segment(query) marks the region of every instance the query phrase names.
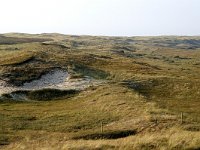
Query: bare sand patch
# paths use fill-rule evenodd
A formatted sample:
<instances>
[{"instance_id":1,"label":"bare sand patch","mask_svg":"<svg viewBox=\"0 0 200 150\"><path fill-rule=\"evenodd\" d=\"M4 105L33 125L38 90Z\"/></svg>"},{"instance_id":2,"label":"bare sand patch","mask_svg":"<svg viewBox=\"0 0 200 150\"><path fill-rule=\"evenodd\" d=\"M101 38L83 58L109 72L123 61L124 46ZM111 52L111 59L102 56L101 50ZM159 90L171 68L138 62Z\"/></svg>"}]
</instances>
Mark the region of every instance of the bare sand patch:
<instances>
[{"instance_id":1,"label":"bare sand patch","mask_svg":"<svg viewBox=\"0 0 200 150\"><path fill-rule=\"evenodd\" d=\"M47 88L51 89L55 89L66 90L71 89L82 90L88 87L96 85L98 85L103 82L102 81L93 79L94 78L87 77L75 79L71 79L70 76L70 74L65 70L59 69L55 69L42 76L41 77L40 79L29 82L24 83L22 86L13 86L6 83L8 82L1 80L0 81L0 95L20 90L34 90L47 89Z\"/></svg>"}]
</instances>

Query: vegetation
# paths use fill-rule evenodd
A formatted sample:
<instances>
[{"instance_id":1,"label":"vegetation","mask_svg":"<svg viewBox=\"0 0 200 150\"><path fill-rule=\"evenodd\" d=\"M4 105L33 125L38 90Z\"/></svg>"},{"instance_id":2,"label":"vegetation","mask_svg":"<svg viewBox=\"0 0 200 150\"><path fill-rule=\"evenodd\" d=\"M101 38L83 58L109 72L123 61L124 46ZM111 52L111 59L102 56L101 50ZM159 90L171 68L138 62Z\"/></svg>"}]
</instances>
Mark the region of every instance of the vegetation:
<instances>
[{"instance_id":1,"label":"vegetation","mask_svg":"<svg viewBox=\"0 0 200 150\"><path fill-rule=\"evenodd\" d=\"M68 98L73 96L79 93L79 91L77 90L67 90L51 89L41 89L43 90L26 91L17 91L9 93L3 94L2 95L2 99L7 100L5 101L16 100L27 100L44 101L53 100L58 99L62 97ZM16 96L17 96L17 98L13 98Z\"/></svg>"},{"instance_id":2,"label":"vegetation","mask_svg":"<svg viewBox=\"0 0 200 150\"><path fill-rule=\"evenodd\" d=\"M200 149L200 103L199 99L200 95L199 89L200 85L200 37L107 37L75 36L56 34L43 34L39 35L23 34L15 34L10 34L2 35L0 39L0 78L15 86L19 86L26 82L38 79L43 75L55 68L62 68L67 70L71 74L72 78L81 78L86 76L92 78L106 81L98 86L92 86L81 91L73 90L67 90L45 89L33 91L18 91L18 93L26 96L29 100L15 101L9 98L16 92L5 94L1 96L0 109L0 148L5 149L107 149L164 149L168 150L173 149Z\"/></svg>"}]
</instances>

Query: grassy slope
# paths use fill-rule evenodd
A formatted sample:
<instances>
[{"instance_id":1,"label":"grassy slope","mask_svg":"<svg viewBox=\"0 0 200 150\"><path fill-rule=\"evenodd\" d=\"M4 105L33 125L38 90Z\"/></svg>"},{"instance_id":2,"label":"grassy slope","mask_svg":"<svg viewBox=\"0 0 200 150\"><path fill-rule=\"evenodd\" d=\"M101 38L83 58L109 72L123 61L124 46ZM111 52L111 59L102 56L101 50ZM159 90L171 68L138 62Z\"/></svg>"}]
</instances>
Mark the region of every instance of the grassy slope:
<instances>
[{"instance_id":1,"label":"grassy slope","mask_svg":"<svg viewBox=\"0 0 200 150\"><path fill-rule=\"evenodd\" d=\"M5 76L9 78L11 83L18 84L37 78L42 74L54 67L61 67L76 71L99 78L100 77L107 78L109 82L96 88L89 88L82 92L77 96L66 99L46 102L30 102L26 103L4 102L0 103L0 118L2 124L0 130L0 144L10 144L4 148L11 149L18 147L18 149L30 149L34 144L35 148L47 147L51 146L54 149L78 148L121 149L162 149L200 148L200 125L199 110L200 106L199 97L199 89L200 83L199 76L200 50L197 43L194 49L185 49L181 46L173 43L183 40L187 47L191 47L191 39L198 41L199 37L158 37L157 39L149 37L120 38L104 37L79 37L59 35L55 34L49 35L14 35L8 36L36 38L51 38L56 40L56 44L26 43L22 43L14 45L0 45L0 66L1 76ZM138 134L126 138L114 140L99 140L95 141L91 140L86 141L82 140L69 140L71 139L90 134L99 134L101 129L101 122L103 122L105 133L112 131L134 130ZM184 112L184 124L180 125L180 112ZM84 69L80 70L80 65Z\"/></svg>"}]
</instances>

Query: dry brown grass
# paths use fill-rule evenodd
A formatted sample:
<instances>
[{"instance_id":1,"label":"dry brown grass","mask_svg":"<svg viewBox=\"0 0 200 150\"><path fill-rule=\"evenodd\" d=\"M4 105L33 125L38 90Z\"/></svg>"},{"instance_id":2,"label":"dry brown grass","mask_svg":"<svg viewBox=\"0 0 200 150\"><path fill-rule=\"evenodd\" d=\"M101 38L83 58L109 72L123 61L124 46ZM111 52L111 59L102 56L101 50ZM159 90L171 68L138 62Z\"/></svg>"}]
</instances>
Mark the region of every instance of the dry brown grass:
<instances>
[{"instance_id":1,"label":"dry brown grass","mask_svg":"<svg viewBox=\"0 0 200 150\"><path fill-rule=\"evenodd\" d=\"M65 149L108 149L133 150L131 149L140 150L144 150L148 149L157 150L162 150L185 149L199 149L200 145L200 138L199 140L200 133L194 133L186 131L183 131L177 128L173 128L167 131L162 131L158 133L148 133L140 135L132 136L126 138L114 140L69 140L69 141L64 139L68 137L67 136L66 134L59 134L53 133L55 134L50 134L43 132L36 133L46 139L39 138L41 139L37 140L28 138L30 137L25 137L25 140L21 142L17 142L12 144L5 148L8 149L30 149L34 147L34 149L50 149L48 150ZM44 140L47 139L49 140Z\"/></svg>"},{"instance_id":2,"label":"dry brown grass","mask_svg":"<svg viewBox=\"0 0 200 150\"><path fill-rule=\"evenodd\" d=\"M7 144L1 147L7 149L139 149L161 149L165 150L176 149L200 149L200 121L193 118L198 118L200 105L199 100L199 89L200 77L199 61L200 50L196 43L197 49L185 49L182 45L171 44L170 39L172 43L177 40L180 44L181 40L199 40L199 37L157 37L157 39L150 37L119 38L107 37L92 37L88 36L78 37L55 34L49 35L22 35L12 34L7 36L50 38L55 40L49 44L33 43L12 45L0 45L0 70L1 76L7 75L11 83L15 80L22 82L31 80L39 76L43 73L54 67L61 67L69 70L75 76L81 77L87 75L107 80L103 85L96 87L91 87L83 91L74 97L57 99L56 101L34 102L0 102L0 119L1 123L0 134L0 144ZM112 140L73 140L74 138L100 134L102 121L104 124L104 134L132 130L136 131L136 135ZM184 112L184 124L181 124L180 116L180 112ZM33 62L26 61L34 57ZM192 45L186 43L186 48ZM126 42L133 41L132 44ZM132 87L129 83L133 83ZM15 47L20 48L15 50Z\"/></svg>"}]
</instances>

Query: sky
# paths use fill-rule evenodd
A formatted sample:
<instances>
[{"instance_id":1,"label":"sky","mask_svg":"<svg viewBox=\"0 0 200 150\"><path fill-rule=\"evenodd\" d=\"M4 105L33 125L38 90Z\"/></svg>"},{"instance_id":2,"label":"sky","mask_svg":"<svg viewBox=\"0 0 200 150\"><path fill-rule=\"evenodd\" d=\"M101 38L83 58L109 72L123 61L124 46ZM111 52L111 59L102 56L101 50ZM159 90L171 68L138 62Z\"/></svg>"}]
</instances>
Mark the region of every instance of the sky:
<instances>
[{"instance_id":1,"label":"sky","mask_svg":"<svg viewBox=\"0 0 200 150\"><path fill-rule=\"evenodd\" d=\"M75 35L96 35L119 36L143 36L166 35L200 35L200 0L0 0L0 33L16 32L27 33L59 33Z\"/></svg>"}]
</instances>

